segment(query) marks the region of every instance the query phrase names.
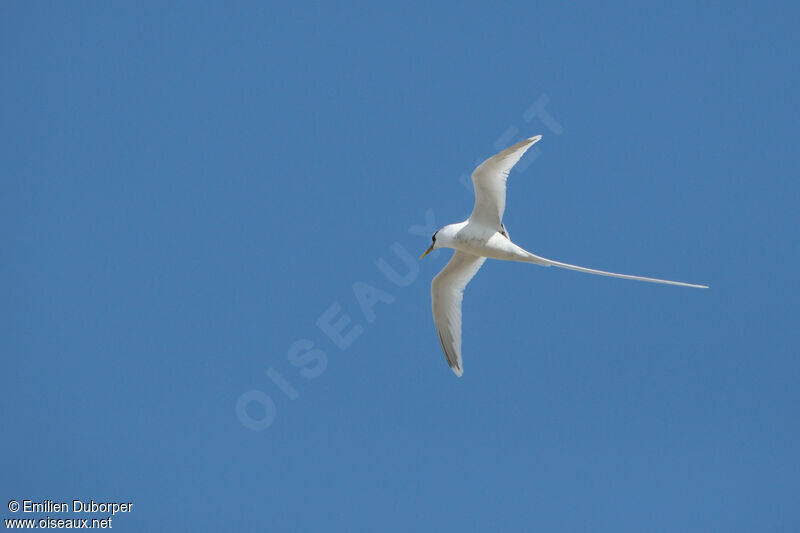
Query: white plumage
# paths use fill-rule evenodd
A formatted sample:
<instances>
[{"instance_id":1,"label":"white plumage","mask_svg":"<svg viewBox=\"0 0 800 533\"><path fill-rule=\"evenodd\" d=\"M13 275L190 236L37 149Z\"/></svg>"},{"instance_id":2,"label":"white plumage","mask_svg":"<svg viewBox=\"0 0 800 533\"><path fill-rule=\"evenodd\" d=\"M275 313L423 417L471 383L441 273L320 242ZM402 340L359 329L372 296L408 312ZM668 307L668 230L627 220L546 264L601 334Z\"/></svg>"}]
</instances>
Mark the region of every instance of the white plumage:
<instances>
[{"instance_id":1,"label":"white plumage","mask_svg":"<svg viewBox=\"0 0 800 533\"><path fill-rule=\"evenodd\" d=\"M464 289L480 268L487 258L527 262L545 266L555 266L587 273L642 281L699 288L708 288L702 285L608 272L559 262L532 254L512 242L502 221L505 208L506 192L506 182L510 171L532 145L541 139L540 135L525 140L489 158L476 168L472 175L475 192L475 204L473 212L466 221L445 226L433 235L431 245L421 256L441 247L453 248L455 252L449 262L433 280L431 290L433 316L442 349L450 366L457 376L461 376L463 372L461 345L462 302Z\"/></svg>"}]
</instances>

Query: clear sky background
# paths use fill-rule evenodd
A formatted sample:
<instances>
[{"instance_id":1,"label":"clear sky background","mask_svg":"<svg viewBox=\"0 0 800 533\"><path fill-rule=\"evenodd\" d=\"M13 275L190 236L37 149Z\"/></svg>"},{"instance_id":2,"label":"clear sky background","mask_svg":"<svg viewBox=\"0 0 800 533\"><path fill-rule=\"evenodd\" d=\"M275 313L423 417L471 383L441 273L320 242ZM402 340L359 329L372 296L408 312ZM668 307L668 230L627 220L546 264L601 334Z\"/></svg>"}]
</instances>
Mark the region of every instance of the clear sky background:
<instances>
[{"instance_id":1,"label":"clear sky background","mask_svg":"<svg viewBox=\"0 0 800 533\"><path fill-rule=\"evenodd\" d=\"M120 531L797 531L800 526L800 452L798 329L798 99L800 80L797 6L681 2L655 6L598 2L418 5L152 2L4 2L0 9L1 245L0 518L9 499L133 501L134 511L114 519ZM446 250L406 265L427 247L434 229L468 216L474 197L459 181L481 160L517 140L539 133L544 138L511 175L505 223L516 243L546 257L602 269L709 284L707 291L623 281L521 264L488 262L466 290L464 312L464 377L455 378L441 353L430 313L429 281L451 256ZM342 321L346 342L326 334L317 323Z\"/></svg>"}]
</instances>

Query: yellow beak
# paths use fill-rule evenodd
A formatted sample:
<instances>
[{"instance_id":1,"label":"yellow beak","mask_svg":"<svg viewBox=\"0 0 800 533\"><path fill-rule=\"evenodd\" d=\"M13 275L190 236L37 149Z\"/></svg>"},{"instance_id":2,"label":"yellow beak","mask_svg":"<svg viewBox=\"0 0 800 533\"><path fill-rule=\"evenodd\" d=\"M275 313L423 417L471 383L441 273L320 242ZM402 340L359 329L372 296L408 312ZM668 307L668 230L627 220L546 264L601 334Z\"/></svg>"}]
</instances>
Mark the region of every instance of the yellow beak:
<instances>
[{"instance_id":1,"label":"yellow beak","mask_svg":"<svg viewBox=\"0 0 800 533\"><path fill-rule=\"evenodd\" d=\"M434 246L432 243L431 246L421 255L419 259L421 260L423 258L433 250Z\"/></svg>"}]
</instances>

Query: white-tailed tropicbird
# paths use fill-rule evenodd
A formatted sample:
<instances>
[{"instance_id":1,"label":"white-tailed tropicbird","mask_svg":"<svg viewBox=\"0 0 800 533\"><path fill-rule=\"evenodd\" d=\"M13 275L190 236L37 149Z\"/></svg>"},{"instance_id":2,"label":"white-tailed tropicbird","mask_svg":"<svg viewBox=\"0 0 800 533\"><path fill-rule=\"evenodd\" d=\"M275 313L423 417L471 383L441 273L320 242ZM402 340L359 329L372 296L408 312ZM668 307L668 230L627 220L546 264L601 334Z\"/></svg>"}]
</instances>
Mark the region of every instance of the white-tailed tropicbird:
<instances>
[{"instance_id":1,"label":"white-tailed tropicbird","mask_svg":"<svg viewBox=\"0 0 800 533\"><path fill-rule=\"evenodd\" d=\"M466 221L445 226L433 234L431 246L421 255L420 260L431 251L443 247L453 248L455 251L450 261L432 281L431 290L433 316L442 349L451 368L458 377L463 373L461 346L462 314L461 309L464 289L480 268L487 258L533 263L543 266L554 266L588 273L620 278L705 289L708 286L602 271L559 262L535 255L514 244L502 222L505 207L507 179L512 168L532 145L541 139L541 135L537 135L512 146L486 160L476 168L472 175L475 192L475 203L473 211Z\"/></svg>"}]
</instances>

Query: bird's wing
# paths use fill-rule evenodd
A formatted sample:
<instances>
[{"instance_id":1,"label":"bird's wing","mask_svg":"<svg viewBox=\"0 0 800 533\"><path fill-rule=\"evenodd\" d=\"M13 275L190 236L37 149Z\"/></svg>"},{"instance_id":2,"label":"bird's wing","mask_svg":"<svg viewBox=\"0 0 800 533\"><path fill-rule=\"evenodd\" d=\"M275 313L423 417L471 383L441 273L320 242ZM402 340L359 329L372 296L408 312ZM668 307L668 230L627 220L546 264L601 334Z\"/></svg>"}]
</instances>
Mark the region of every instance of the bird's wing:
<instances>
[{"instance_id":1,"label":"bird's wing","mask_svg":"<svg viewBox=\"0 0 800 533\"><path fill-rule=\"evenodd\" d=\"M616 273L583 267L552 260L532 254L530 254L530 261L543 266L555 266L561 268L573 270L581 272L618 278L634 280L657 283L698 288L708 288L708 286L683 282L659 279L640 276Z\"/></svg>"},{"instance_id":2,"label":"bird's wing","mask_svg":"<svg viewBox=\"0 0 800 533\"><path fill-rule=\"evenodd\" d=\"M474 170L472 176L475 192L475 207L469 219L473 222L478 222L492 228L499 228L504 214L506 195L506 181L511 169L531 146L541 139L541 134L520 142L493 156L482 163Z\"/></svg>"},{"instance_id":3,"label":"bird's wing","mask_svg":"<svg viewBox=\"0 0 800 533\"><path fill-rule=\"evenodd\" d=\"M449 262L433 280L431 286L432 307L434 320L442 348L448 363L455 374L460 377L463 373L461 347L462 315L461 308L464 289L483 264L486 258L459 251L456 251Z\"/></svg>"}]
</instances>

